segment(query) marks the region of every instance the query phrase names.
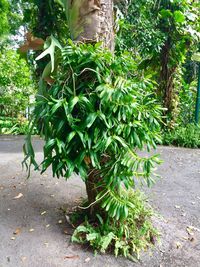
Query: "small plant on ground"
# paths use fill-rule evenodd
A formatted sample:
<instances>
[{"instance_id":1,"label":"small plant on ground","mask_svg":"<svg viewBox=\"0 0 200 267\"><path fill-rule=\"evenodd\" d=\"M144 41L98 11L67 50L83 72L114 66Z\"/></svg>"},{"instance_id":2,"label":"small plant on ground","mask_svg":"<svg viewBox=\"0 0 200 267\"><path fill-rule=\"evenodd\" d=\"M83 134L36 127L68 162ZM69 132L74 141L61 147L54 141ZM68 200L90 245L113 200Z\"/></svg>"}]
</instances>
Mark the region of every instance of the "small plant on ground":
<instances>
[{"instance_id":1,"label":"small plant on ground","mask_svg":"<svg viewBox=\"0 0 200 267\"><path fill-rule=\"evenodd\" d=\"M122 255L132 260L139 259L140 253L141 250L145 250L154 245L155 241L158 236L157 230L153 227L152 222L153 210L149 207L145 201L146 200L144 196L141 192L132 190L126 191L123 189L121 189L121 195L127 203L129 203L130 208L128 216L121 221L113 219L112 217L103 218L100 214L97 213L95 218L92 221L85 210L77 211L73 214L72 219L74 218L73 223L75 223L80 220L86 219L76 228L72 237L72 241L77 242L83 244L89 245L94 248L95 252L105 253L107 251L114 252L115 256ZM76 214L80 214L79 218Z\"/></svg>"}]
</instances>

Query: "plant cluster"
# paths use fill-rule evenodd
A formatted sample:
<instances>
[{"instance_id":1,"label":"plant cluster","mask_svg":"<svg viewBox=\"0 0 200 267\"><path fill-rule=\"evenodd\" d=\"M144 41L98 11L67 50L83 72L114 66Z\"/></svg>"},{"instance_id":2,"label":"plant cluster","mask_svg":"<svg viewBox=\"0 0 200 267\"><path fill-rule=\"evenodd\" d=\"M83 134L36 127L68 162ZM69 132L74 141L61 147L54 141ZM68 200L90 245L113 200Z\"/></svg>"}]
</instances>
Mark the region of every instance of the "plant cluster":
<instances>
[{"instance_id":1,"label":"plant cluster","mask_svg":"<svg viewBox=\"0 0 200 267\"><path fill-rule=\"evenodd\" d=\"M0 55L0 70L1 68L0 75L0 115L3 116L17 118L18 116L25 115L26 108L28 107L29 101L29 97L34 94L34 84L31 78L31 72L25 60L21 58L17 52L9 49L10 50L4 50Z\"/></svg>"},{"instance_id":2,"label":"plant cluster","mask_svg":"<svg viewBox=\"0 0 200 267\"><path fill-rule=\"evenodd\" d=\"M29 134L24 149L26 156L24 163L29 159L36 169L40 168L42 173L51 165L54 176L69 178L73 172L79 174L86 184L89 204L88 209L92 218L93 210L98 209L103 219L108 218L106 224L110 223L113 227L125 220L129 220L129 226L135 206L126 191L133 188L136 180L150 186L153 181L152 173L155 167L160 161L158 155L154 155L142 157L137 152L147 146L148 151L160 141L160 126L162 109L157 103L152 92L153 85L147 77L140 78L136 66L130 54L126 52L118 56L112 54L108 51L102 50L101 44L74 44L69 40L66 47L62 48L56 39L52 37L49 47L43 52L39 58L45 56L49 53L51 57L51 62L45 69L43 75L46 81L41 80L32 122L32 127L37 126L38 131L45 141L43 149L44 153L44 159L38 167ZM54 54L56 46L57 50L55 59Z\"/></svg>"},{"instance_id":3,"label":"plant cluster","mask_svg":"<svg viewBox=\"0 0 200 267\"><path fill-rule=\"evenodd\" d=\"M137 191L124 191L123 194L127 195L127 200L132 204L131 211L126 219L121 222L117 220L113 220L109 218L106 219L102 218L100 214L96 213L96 220L91 221L84 213L79 211L79 216L82 220L85 219L83 223L77 227L72 236L72 241L88 245L88 244L93 247L96 253L100 251L101 253L105 253L107 251L114 252L115 256L122 255L132 260L139 259L141 250L146 250L154 245L155 240L157 239L159 234L152 224L152 216L154 214L151 208L147 205L146 200L141 192ZM77 212L71 216L73 224L77 222Z\"/></svg>"},{"instance_id":4,"label":"plant cluster","mask_svg":"<svg viewBox=\"0 0 200 267\"><path fill-rule=\"evenodd\" d=\"M9 9L9 5L7 1L5 0L0 0L0 37L4 36L3 35L8 33L9 31L9 24L8 19Z\"/></svg>"},{"instance_id":5,"label":"plant cluster","mask_svg":"<svg viewBox=\"0 0 200 267\"><path fill-rule=\"evenodd\" d=\"M121 173L117 180L126 181L126 177L132 176L134 172L139 175L138 171L140 168L140 175L146 177L146 181L149 181L150 168L157 159L156 157L146 158L140 158L135 151L136 148L142 149L146 143L148 148L155 147L155 142L160 140L159 132L161 108L156 102L151 91L152 85L148 79L141 81L131 73L137 70L134 62L127 53L123 54L119 57L114 57L109 51L102 51L99 44L95 45L75 45L70 42L61 52L60 58L61 61L56 72L56 81L49 87L46 82L42 82L37 98L36 108L34 112L34 123L39 125L40 129L40 134L44 136L46 142L44 148L44 160L42 164L42 171L46 170L52 164L54 175L69 177L73 171L80 173L82 177L86 177L88 172L89 168L101 169L104 165L102 172L106 169L105 176L115 175ZM101 158L105 153L106 161ZM134 168L129 171L130 167Z\"/></svg>"},{"instance_id":6,"label":"plant cluster","mask_svg":"<svg viewBox=\"0 0 200 267\"><path fill-rule=\"evenodd\" d=\"M1 116L0 119L0 134L5 134L20 135L24 135L28 134L29 130L29 123L27 119L22 116L17 118L16 118ZM35 133L36 135L36 130Z\"/></svg>"},{"instance_id":7,"label":"plant cluster","mask_svg":"<svg viewBox=\"0 0 200 267\"><path fill-rule=\"evenodd\" d=\"M171 130L169 130L163 133L163 144L168 145L173 145L182 147L195 148L200 148L200 126L192 123L189 123L191 124L177 126L175 129Z\"/></svg>"}]
</instances>

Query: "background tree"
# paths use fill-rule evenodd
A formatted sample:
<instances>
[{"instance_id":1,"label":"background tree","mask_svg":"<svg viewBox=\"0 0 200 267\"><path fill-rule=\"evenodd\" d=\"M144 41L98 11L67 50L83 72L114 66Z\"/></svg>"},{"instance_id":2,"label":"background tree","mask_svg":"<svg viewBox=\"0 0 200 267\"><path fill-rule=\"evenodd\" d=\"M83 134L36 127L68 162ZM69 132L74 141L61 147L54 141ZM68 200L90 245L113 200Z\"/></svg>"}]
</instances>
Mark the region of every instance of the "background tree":
<instances>
[{"instance_id":1,"label":"background tree","mask_svg":"<svg viewBox=\"0 0 200 267\"><path fill-rule=\"evenodd\" d=\"M34 94L34 90L35 86L33 81L31 79L31 72L25 60L20 58L20 55L16 51L12 50L3 50L0 55L0 133L7 131L16 124L21 124L25 121L25 117L27 109L29 105L29 100L30 96Z\"/></svg>"},{"instance_id":2,"label":"background tree","mask_svg":"<svg viewBox=\"0 0 200 267\"><path fill-rule=\"evenodd\" d=\"M183 67L183 63L185 62L187 53L189 50L193 51L198 48L200 23L199 18L199 2L187 0L179 1L149 1L130 1L125 22L122 26L122 32L120 33L119 44L126 48L131 48L135 54L139 54L142 61L141 68L148 70L153 74L158 83L158 95L163 103L164 107L168 110L167 112L169 119L176 120L177 116L178 94Z\"/></svg>"},{"instance_id":3,"label":"background tree","mask_svg":"<svg viewBox=\"0 0 200 267\"><path fill-rule=\"evenodd\" d=\"M5 0L1 0L0 3L0 37L1 39L3 35L8 33L9 31L8 12L9 14L9 5L7 1Z\"/></svg>"}]
</instances>

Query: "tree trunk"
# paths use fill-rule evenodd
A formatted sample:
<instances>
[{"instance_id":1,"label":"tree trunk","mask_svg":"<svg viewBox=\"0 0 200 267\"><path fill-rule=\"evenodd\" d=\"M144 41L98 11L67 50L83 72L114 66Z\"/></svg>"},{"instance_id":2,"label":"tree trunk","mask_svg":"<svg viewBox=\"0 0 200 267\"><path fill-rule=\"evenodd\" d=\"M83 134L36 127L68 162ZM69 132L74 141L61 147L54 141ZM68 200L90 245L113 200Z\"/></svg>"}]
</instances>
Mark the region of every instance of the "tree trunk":
<instances>
[{"instance_id":1,"label":"tree trunk","mask_svg":"<svg viewBox=\"0 0 200 267\"><path fill-rule=\"evenodd\" d=\"M171 44L169 39L168 39L162 49L161 54L161 63L160 82L160 94L162 98L164 103L164 107L167 109L166 114L171 114L173 110L173 106L172 101L173 103L174 85L174 75L177 67L175 66L169 66L170 64L170 56Z\"/></svg>"},{"instance_id":2,"label":"tree trunk","mask_svg":"<svg viewBox=\"0 0 200 267\"><path fill-rule=\"evenodd\" d=\"M67 14L70 31L72 40L77 42L92 43L102 42L102 47L110 49L113 53L114 49L114 45L113 4L113 0L67 0L66 5ZM90 169L86 182L86 188L88 199L89 204L94 203L98 194L103 190L103 186L100 180L101 179L98 170ZM91 205L90 210L91 217L94 213L95 215L95 210L100 209L99 203L95 203L95 205Z\"/></svg>"},{"instance_id":3,"label":"tree trunk","mask_svg":"<svg viewBox=\"0 0 200 267\"><path fill-rule=\"evenodd\" d=\"M114 42L113 19L113 0L67 0L67 9L66 7L68 20L72 40L76 41L92 43L101 42L103 46L109 48L112 52L114 49Z\"/></svg>"}]
</instances>

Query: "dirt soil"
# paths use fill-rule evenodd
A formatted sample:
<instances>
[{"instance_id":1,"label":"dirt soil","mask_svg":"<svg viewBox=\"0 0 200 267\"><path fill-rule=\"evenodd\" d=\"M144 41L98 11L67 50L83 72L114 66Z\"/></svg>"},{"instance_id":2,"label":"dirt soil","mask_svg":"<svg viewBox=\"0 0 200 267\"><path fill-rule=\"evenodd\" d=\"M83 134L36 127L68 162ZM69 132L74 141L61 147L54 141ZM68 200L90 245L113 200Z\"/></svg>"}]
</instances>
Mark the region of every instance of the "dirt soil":
<instances>
[{"instance_id":1,"label":"dirt soil","mask_svg":"<svg viewBox=\"0 0 200 267\"><path fill-rule=\"evenodd\" d=\"M149 196L149 200L153 207L161 216L154 221L161 233L161 240L154 250L143 253L139 262L135 263L121 257L117 258L111 255L98 255L94 257L93 253L87 248L83 248L76 244L70 242L70 236L73 230L67 223L63 213L63 209L69 209L77 204L81 197L85 197L85 190L83 182L76 176L70 178L67 182L63 179L52 178L51 170L42 175L36 172L32 172L31 178L27 181L26 174L21 167L21 162L23 158L22 147L25 137L0 136L0 267L19 267L23 266L30 267L80 267L84 266L95 267L137 267L141 266L152 267L200 267L200 150L185 149L169 147L159 147L158 151L164 161L157 171L163 176L151 190L145 189ZM42 159L42 141L37 138L34 141L38 159Z\"/></svg>"}]
</instances>

